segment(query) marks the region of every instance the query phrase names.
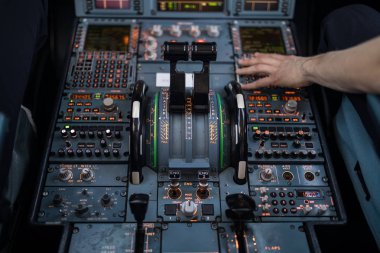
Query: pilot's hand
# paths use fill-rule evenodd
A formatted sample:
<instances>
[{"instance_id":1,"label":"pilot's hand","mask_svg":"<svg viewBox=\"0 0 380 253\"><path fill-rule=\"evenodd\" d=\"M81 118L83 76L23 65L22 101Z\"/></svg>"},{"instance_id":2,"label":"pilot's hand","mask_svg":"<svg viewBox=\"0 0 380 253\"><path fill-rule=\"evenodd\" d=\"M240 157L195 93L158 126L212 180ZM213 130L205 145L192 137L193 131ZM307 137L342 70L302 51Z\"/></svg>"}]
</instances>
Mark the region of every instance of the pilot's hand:
<instances>
[{"instance_id":1,"label":"pilot's hand","mask_svg":"<svg viewBox=\"0 0 380 253\"><path fill-rule=\"evenodd\" d=\"M239 60L239 64L242 68L236 69L236 74L241 75L261 75L265 76L251 83L246 84L241 86L244 89L256 89L274 86L278 87L299 88L307 86L311 84L307 79L303 66L308 58L289 55L255 53L253 58L249 59L243 59Z\"/></svg>"}]
</instances>

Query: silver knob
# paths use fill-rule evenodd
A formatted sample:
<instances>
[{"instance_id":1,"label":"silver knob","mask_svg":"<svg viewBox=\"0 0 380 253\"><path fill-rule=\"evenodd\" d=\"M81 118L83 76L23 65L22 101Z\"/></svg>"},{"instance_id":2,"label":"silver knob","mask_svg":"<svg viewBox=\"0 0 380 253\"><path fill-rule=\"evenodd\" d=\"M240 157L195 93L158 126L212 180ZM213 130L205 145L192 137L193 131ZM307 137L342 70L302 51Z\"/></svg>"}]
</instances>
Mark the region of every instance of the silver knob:
<instances>
[{"instance_id":1,"label":"silver knob","mask_svg":"<svg viewBox=\"0 0 380 253\"><path fill-rule=\"evenodd\" d=\"M106 98L103 100L103 104L104 110L108 112L113 112L111 111L115 110L116 106L115 107L114 100L111 98Z\"/></svg>"},{"instance_id":2,"label":"silver knob","mask_svg":"<svg viewBox=\"0 0 380 253\"><path fill-rule=\"evenodd\" d=\"M181 205L181 210L184 215L188 217L192 217L196 215L197 213L197 205L192 201L189 200L184 202Z\"/></svg>"},{"instance_id":3,"label":"silver knob","mask_svg":"<svg viewBox=\"0 0 380 253\"><path fill-rule=\"evenodd\" d=\"M182 31L179 25L172 25L170 30L170 34L175 37L180 37L182 35Z\"/></svg>"},{"instance_id":4,"label":"silver knob","mask_svg":"<svg viewBox=\"0 0 380 253\"><path fill-rule=\"evenodd\" d=\"M161 25L153 25L152 29L151 30L151 35L156 36L154 37L158 37L162 36L163 32Z\"/></svg>"},{"instance_id":5,"label":"silver knob","mask_svg":"<svg viewBox=\"0 0 380 253\"><path fill-rule=\"evenodd\" d=\"M190 36L194 37L195 38L199 36L200 36L201 32L198 25L192 25L190 29L190 33L189 31Z\"/></svg>"},{"instance_id":6,"label":"silver knob","mask_svg":"<svg viewBox=\"0 0 380 253\"><path fill-rule=\"evenodd\" d=\"M213 37L219 37L220 33L219 27L215 25L209 25L211 26L207 26L207 32L208 36Z\"/></svg>"},{"instance_id":7,"label":"silver knob","mask_svg":"<svg viewBox=\"0 0 380 253\"><path fill-rule=\"evenodd\" d=\"M297 108L298 104L297 101L293 100L288 100L284 107L284 109L285 113L292 114L296 113L297 112Z\"/></svg>"}]
</instances>

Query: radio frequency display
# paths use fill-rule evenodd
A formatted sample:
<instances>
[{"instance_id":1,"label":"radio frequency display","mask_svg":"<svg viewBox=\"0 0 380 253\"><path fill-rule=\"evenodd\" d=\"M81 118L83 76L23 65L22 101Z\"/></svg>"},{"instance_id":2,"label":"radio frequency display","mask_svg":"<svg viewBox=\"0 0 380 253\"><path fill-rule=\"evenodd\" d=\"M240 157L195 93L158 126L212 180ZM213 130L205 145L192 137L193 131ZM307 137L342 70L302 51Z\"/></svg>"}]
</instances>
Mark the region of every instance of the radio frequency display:
<instances>
[{"instance_id":1,"label":"radio frequency display","mask_svg":"<svg viewBox=\"0 0 380 253\"><path fill-rule=\"evenodd\" d=\"M222 12L224 9L224 1L222 0L215 1L215 0L212 1L208 0L201 1L197 0L184 0L186 1L180 0L171 1L165 0L158 0L157 3L157 7L158 11L173 12Z\"/></svg>"},{"instance_id":2,"label":"radio frequency display","mask_svg":"<svg viewBox=\"0 0 380 253\"><path fill-rule=\"evenodd\" d=\"M247 11L278 11L279 7L279 0L245 0L244 5L244 10Z\"/></svg>"},{"instance_id":3,"label":"radio frequency display","mask_svg":"<svg viewBox=\"0 0 380 253\"><path fill-rule=\"evenodd\" d=\"M95 0L95 5L96 9L130 9L130 0Z\"/></svg>"}]
</instances>

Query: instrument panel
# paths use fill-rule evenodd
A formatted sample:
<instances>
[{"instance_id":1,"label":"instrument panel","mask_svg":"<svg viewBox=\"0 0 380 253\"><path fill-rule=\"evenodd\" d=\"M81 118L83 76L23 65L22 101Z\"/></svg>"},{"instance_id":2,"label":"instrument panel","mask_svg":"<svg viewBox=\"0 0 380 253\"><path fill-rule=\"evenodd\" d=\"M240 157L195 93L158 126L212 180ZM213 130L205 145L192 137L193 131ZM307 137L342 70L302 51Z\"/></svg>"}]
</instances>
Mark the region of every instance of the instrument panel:
<instances>
[{"instance_id":1,"label":"instrument panel","mask_svg":"<svg viewBox=\"0 0 380 253\"><path fill-rule=\"evenodd\" d=\"M261 77L255 76L236 76L237 59L254 57L254 52L286 54L297 54L296 46L289 20L267 20L274 15L278 19L291 16L294 2L285 0L251 1L177 1L75 0L78 22L73 37L72 49L56 112L56 119L51 130L51 141L46 151L39 191L36 197L32 220L39 225L57 225L69 224L66 246L69 252L277 252L311 252L318 248L314 241L310 242L305 230L311 224L325 223L333 224L343 219L343 210L330 161L311 95L307 89L289 89L273 88L245 91L240 87Z\"/></svg>"}]
</instances>

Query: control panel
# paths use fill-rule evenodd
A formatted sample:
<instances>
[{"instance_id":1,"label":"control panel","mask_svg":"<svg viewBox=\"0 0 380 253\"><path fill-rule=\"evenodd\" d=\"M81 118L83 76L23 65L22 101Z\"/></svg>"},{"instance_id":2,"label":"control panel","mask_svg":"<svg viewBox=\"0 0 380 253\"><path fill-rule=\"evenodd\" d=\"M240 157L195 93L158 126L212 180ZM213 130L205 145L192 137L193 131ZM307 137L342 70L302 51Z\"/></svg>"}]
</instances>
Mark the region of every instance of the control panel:
<instances>
[{"instance_id":1,"label":"control panel","mask_svg":"<svg viewBox=\"0 0 380 253\"><path fill-rule=\"evenodd\" d=\"M66 225L68 239L63 243L69 252L311 252L319 247L309 238L310 224L335 224L343 219L344 213L316 110L313 104L313 95L306 89L283 89L277 87L245 91L242 86L264 76L239 76L235 74L239 59L254 57L255 52L286 54L297 54L290 21L281 18L291 18L295 2L288 0L181 1L75 0L78 22L73 37L72 49L56 110L56 120L53 124L32 219L38 225Z\"/></svg>"}]
</instances>

